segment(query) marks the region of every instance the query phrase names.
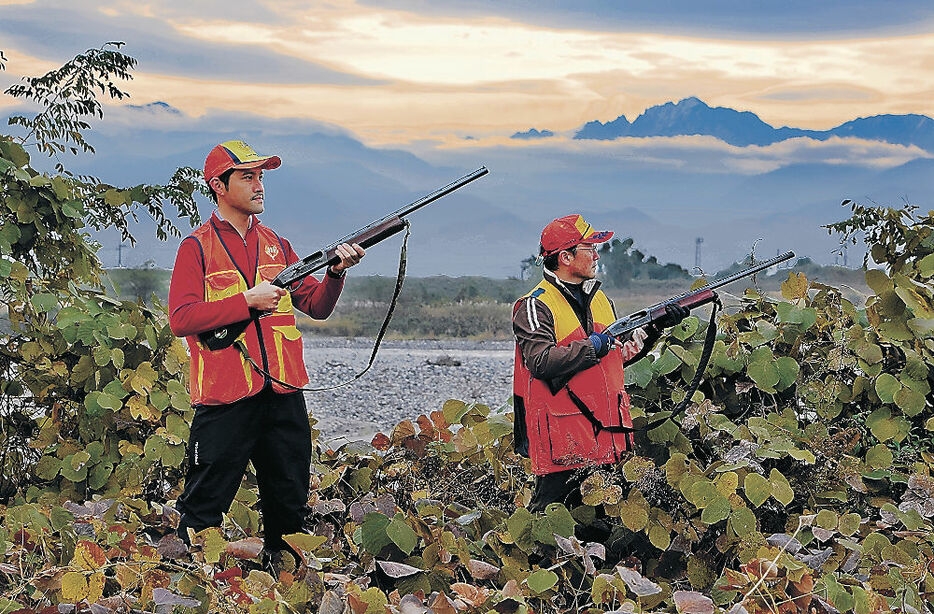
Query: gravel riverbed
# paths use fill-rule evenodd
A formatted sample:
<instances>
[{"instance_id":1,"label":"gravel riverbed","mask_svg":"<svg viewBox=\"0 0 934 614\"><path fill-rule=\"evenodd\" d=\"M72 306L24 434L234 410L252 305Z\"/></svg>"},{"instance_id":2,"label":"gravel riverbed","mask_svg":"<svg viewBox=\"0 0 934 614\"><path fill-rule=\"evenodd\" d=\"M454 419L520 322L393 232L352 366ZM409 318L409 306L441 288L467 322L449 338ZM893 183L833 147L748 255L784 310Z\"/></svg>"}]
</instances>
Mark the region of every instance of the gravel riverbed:
<instances>
[{"instance_id":1,"label":"gravel riverbed","mask_svg":"<svg viewBox=\"0 0 934 614\"><path fill-rule=\"evenodd\" d=\"M369 371L355 382L334 390L304 393L308 409L319 421L317 425L323 440L336 444L359 439L369 440L378 431L387 432L402 419L416 419L419 414L441 409L445 400L454 399L497 407L507 402L511 394L514 343L510 341L424 340L387 340L382 343L375 362ZM337 384L351 378L366 366L373 346L373 339L304 336L304 356L310 379L309 387L323 387Z\"/></svg>"}]
</instances>

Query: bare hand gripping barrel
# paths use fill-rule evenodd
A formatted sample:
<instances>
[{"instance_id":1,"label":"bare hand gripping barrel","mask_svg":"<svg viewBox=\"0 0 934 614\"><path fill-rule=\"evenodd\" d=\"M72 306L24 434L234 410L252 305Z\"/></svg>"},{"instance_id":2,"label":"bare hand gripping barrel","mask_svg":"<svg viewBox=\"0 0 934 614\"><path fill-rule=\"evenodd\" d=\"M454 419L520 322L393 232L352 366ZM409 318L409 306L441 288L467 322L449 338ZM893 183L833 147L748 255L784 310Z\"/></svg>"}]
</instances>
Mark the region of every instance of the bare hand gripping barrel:
<instances>
[{"instance_id":1,"label":"bare hand gripping barrel","mask_svg":"<svg viewBox=\"0 0 934 614\"><path fill-rule=\"evenodd\" d=\"M749 276L790 259L796 256L791 250L776 257L713 282L695 290L687 292L651 306L617 320L603 332L614 337L618 337L625 333L644 326L662 318L666 313L665 305L676 304L691 309L713 302L718 299L714 290L745 277Z\"/></svg>"},{"instance_id":2,"label":"bare hand gripping barrel","mask_svg":"<svg viewBox=\"0 0 934 614\"><path fill-rule=\"evenodd\" d=\"M365 249L382 241L405 229L407 223L402 219L417 210L451 193L469 183L489 173L487 167L481 167L476 170L450 183L342 238L283 269L271 283L276 286L285 288L326 267L340 262L340 258L336 255L336 248L342 243L356 243ZM231 346L252 320L245 320L199 334L199 340L211 350L218 350ZM258 317L260 313L251 311L253 318Z\"/></svg>"}]
</instances>

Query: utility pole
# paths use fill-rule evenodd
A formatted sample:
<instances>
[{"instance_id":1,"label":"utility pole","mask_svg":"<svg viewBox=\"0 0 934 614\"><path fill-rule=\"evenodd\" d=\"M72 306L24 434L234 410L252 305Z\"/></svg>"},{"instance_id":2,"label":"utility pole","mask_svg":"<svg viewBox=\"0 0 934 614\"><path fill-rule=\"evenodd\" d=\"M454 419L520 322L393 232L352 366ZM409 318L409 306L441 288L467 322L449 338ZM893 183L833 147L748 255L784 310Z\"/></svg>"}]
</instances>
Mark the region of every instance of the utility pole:
<instances>
[{"instance_id":1,"label":"utility pole","mask_svg":"<svg viewBox=\"0 0 934 614\"><path fill-rule=\"evenodd\" d=\"M701 271L701 246L703 242L703 237L697 237L695 241L695 270Z\"/></svg>"},{"instance_id":2,"label":"utility pole","mask_svg":"<svg viewBox=\"0 0 934 614\"><path fill-rule=\"evenodd\" d=\"M118 252L118 268L122 268L122 250L124 246L121 241L121 243L119 243L117 248Z\"/></svg>"}]
</instances>

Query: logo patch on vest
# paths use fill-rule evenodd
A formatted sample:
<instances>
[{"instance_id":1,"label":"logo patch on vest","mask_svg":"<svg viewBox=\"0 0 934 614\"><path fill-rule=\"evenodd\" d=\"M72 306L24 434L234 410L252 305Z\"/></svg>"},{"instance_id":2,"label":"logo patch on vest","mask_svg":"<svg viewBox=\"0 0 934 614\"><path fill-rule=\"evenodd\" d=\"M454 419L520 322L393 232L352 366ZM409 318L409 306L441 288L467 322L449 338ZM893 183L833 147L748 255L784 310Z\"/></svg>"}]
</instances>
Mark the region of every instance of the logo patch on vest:
<instances>
[{"instance_id":1,"label":"logo patch on vest","mask_svg":"<svg viewBox=\"0 0 934 614\"><path fill-rule=\"evenodd\" d=\"M271 259L275 259L279 252L278 247L273 245L265 246L265 252L267 256Z\"/></svg>"}]
</instances>

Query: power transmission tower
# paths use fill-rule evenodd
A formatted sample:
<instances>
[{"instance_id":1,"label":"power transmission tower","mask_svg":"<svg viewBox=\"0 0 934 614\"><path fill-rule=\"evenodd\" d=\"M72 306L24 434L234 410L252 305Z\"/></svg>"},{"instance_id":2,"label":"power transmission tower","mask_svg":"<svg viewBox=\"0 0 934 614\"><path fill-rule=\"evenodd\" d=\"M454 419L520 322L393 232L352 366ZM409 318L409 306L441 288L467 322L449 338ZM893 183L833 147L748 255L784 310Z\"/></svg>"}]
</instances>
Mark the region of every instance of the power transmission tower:
<instances>
[{"instance_id":1,"label":"power transmission tower","mask_svg":"<svg viewBox=\"0 0 934 614\"><path fill-rule=\"evenodd\" d=\"M703 242L703 237L697 237L695 243L695 270L700 271L701 269L701 246Z\"/></svg>"},{"instance_id":2,"label":"power transmission tower","mask_svg":"<svg viewBox=\"0 0 934 614\"><path fill-rule=\"evenodd\" d=\"M122 251L125 247L122 243L122 242L118 245L117 249L118 253L118 268L122 268Z\"/></svg>"}]
</instances>

